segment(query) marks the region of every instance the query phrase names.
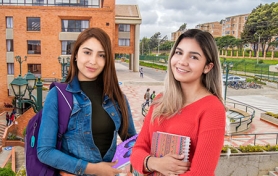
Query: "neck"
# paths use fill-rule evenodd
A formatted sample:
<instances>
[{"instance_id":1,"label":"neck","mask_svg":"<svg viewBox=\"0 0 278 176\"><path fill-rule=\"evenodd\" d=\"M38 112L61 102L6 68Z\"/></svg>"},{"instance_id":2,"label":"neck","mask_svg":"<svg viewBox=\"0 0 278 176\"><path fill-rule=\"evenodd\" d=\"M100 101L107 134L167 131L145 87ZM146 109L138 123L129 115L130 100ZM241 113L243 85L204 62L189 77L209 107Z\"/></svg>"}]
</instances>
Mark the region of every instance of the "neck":
<instances>
[{"instance_id":1,"label":"neck","mask_svg":"<svg viewBox=\"0 0 278 176\"><path fill-rule=\"evenodd\" d=\"M200 85L196 86L184 86L182 87L184 102L184 106L186 106L206 96L210 94L211 94L204 86Z\"/></svg>"}]
</instances>

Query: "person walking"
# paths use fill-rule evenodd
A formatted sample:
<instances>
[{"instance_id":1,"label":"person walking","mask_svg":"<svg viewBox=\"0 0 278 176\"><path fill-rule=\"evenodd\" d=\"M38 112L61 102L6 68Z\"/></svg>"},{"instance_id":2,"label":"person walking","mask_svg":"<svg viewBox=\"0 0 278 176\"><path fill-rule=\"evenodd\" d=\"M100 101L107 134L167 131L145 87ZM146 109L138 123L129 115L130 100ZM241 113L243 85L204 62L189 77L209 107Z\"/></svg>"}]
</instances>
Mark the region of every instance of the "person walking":
<instances>
[{"instance_id":1,"label":"person walking","mask_svg":"<svg viewBox=\"0 0 278 176\"><path fill-rule=\"evenodd\" d=\"M11 113L10 116L9 121L9 125L12 125L13 121L14 123L15 118L15 114L13 113Z\"/></svg>"},{"instance_id":2,"label":"person walking","mask_svg":"<svg viewBox=\"0 0 278 176\"><path fill-rule=\"evenodd\" d=\"M222 85L221 66L215 41L211 34L197 29L190 29L179 36L169 56L168 71L164 83L164 91L158 95L150 108L131 154L131 163L134 169L140 173L147 174L158 173L169 176L174 175L193 176L199 176L204 175L209 176L213 176L218 162L223 145L224 139L226 119L226 114L222 94ZM152 139L153 133L157 131L179 135L190 137L189 162L182 161L186 155L168 154L164 156L155 157L151 155Z\"/></svg>"},{"instance_id":3,"label":"person walking","mask_svg":"<svg viewBox=\"0 0 278 176\"><path fill-rule=\"evenodd\" d=\"M148 88L145 93L144 96L145 102L144 106L148 105L149 108L150 96L150 88Z\"/></svg>"},{"instance_id":4,"label":"person walking","mask_svg":"<svg viewBox=\"0 0 278 176\"><path fill-rule=\"evenodd\" d=\"M140 77L143 78L143 70L142 66L139 70L140 74Z\"/></svg>"},{"instance_id":5,"label":"person walking","mask_svg":"<svg viewBox=\"0 0 278 176\"><path fill-rule=\"evenodd\" d=\"M150 98L151 104L156 96L155 91L153 91L153 92L150 96Z\"/></svg>"},{"instance_id":6,"label":"person walking","mask_svg":"<svg viewBox=\"0 0 278 176\"><path fill-rule=\"evenodd\" d=\"M6 126L9 126L10 116L8 112L6 112Z\"/></svg>"}]
</instances>

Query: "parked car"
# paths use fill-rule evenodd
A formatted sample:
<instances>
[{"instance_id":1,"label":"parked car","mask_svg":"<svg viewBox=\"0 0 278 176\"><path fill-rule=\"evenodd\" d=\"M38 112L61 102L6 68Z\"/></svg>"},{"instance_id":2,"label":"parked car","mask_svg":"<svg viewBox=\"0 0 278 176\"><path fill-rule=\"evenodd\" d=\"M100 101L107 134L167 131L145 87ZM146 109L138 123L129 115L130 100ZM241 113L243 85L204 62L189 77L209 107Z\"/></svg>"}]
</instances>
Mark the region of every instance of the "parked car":
<instances>
[{"instance_id":1,"label":"parked car","mask_svg":"<svg viewBox=\"0 0 278 176\"><path fill-rule=\"evenodd\" d=\"M246 80L247 79L239 76L231 75L229 75L227 79L228 82L233 82L231 81L236 82L240 82L238 81L242 82L245 82ZM224 85L226 81L226 77L224 78L223 76L223 81Z\"/></svg>"}]
</instances>

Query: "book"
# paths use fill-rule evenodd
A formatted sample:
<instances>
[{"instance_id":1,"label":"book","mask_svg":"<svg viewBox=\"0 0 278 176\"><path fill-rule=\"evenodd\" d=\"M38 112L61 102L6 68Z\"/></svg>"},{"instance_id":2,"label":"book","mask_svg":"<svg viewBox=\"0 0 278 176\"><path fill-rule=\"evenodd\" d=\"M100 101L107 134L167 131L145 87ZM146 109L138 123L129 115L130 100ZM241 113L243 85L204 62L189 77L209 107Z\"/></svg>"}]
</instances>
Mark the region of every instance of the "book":
<instances>
[{"instance_id":1,"label":"book","mask_svg":"<svg viewBox=\"0 0 278 176\"><path fill-rule=\"evenodd\" d=\"M184 159L183 160L184 162L188 162L189 157L190 143L190 137L180 135L157 131L153 133L151 147L151 156L158 157L162 157L170 153L173 154L185 155ZM162 174L155 172L149 175L159 176L162 176Z\"/></svg>"},{"instance_id":2,"label":"book","mask_svg":"<svg viewBox=\"0 0 278 176\"><path fill-rule=\"evenodd\" d=\"M117 164L112 167L114 168L121 169L125 169L126 166L130 164L130 157L132 150L133 147L135 143L138 136L138 134L137 134L133 136L117 145L116 151L114 156L112 160L112 162L118 160L118 162Z\"/></svg>"}]
</instances>

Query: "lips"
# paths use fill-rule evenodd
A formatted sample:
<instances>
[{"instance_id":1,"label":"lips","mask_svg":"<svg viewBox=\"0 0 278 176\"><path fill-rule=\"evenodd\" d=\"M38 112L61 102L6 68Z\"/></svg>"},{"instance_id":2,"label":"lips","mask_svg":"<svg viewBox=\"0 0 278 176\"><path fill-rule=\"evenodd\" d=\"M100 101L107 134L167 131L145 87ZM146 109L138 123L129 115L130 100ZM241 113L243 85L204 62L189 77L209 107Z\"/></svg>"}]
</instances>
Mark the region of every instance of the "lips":
<instances>
[{"instance_id":1,"label":"lips","mask_svg":"<svg viewBox=\"0 0 278 176\"><path fill-rule=\"evenodd\" d=\"M176 70L179 72L185 73L189 72L189 71L176 67Z\"/></svg>"},{"instance_id":2,"label":"lips","mask_svg":"<svg viewBox=\"0 0 278 176\"><path fill-rule=\"evenodd\" d=\"M97 68L86 67L88 70L89 71L93 72L97 70Z\"/></svg>"}]
</instances>

